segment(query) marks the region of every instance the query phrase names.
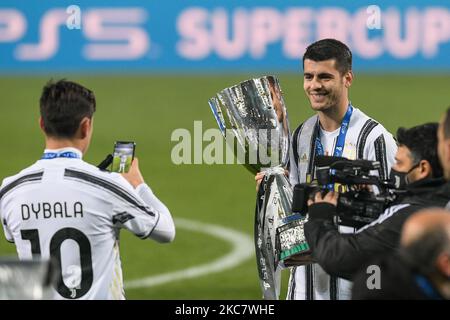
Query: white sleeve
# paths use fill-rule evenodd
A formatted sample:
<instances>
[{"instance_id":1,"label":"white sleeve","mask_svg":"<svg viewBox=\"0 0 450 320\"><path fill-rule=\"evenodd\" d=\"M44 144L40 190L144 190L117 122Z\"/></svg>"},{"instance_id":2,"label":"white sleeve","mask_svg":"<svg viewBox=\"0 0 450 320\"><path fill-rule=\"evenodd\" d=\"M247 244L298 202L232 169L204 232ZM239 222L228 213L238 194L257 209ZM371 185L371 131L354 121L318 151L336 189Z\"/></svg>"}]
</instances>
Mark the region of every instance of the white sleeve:
<instances>
[{"instance_id":1,"label":"white sleeve","mask_svg":"<svg viewBox=\"0 0 450 320\"><path fill-rule=\"evenodd\" d=\"M147 205L154 208L159 212L160 216L158 221L153 231L150 236L153 239L159 242L170 242L174 240L175 234L175 226L170 212L166 206L155 196L150 188L147 184L143 183L136 188L137 192Z\"/></svg>"},{"instance_id":2,"label":"white sleeve","mask_svg":"<svg viewBox=\"0 0 450 320\"><path fill-rule=\"evenodd\" d=\"M129 190L122 189L123 194L118 201L114 201L113 206L113 212L112 221L115 227L120 228L125 228L142 239L150 238L159 242L169 242L173 241L175 234L175 228L169 211L153 194L147 185L141 184L138 190L127 188Z\"/></svg>"},{"instance_id":3,"label":"white sleeve","mask_svg":"<svg viewBox=\"0 0 450 320\"><path fill-rule=\"evenodd\" d=\"M4 232L5 237L8 242L14 243L14 239L12 235L12 232L9 230L6 219L4 216L5 209L3 207L1 200L1 193L2 195L1 189L2 191L4 184L5 186L5 181L3 181L2 185L0 188L0 223L2 224Z\"/></svg>"},{"instance_id":4,"label":"white sleeve","mask_svg":"<svg viewBox=\"0 0 450 320\"><path fill-rule=\"evenodd\" d=\"M397 150L397 144L393 136L380 125L379 124L380 128L375 128L370 134L364 151L365 159L373 161L379 161L381 166L381 179L388 179L392 167L395 163L395 157ZM372 173L377 175L377 172Z\"/></svg>"},{"instance_id":5,"label":"white sleeve","mask_svg":"<svg viewBox=\"0 0 450 320\"><path fill-rule=\"evenodd\" d=\"M11 232L9 230L5 220L2 219L2 223L5 237L6 240L11 243L14 243L14 239Z\"/></svg>"}]
</instances>

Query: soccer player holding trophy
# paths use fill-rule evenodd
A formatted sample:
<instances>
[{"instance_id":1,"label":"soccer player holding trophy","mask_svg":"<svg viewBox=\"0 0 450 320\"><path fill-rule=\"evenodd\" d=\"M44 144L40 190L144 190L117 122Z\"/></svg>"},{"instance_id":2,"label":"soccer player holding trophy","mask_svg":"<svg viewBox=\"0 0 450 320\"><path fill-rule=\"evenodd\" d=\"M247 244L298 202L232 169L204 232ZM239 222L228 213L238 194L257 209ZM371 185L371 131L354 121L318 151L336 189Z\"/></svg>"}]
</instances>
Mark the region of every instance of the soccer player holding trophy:
<instances>
[{"instance_id":1,"label":"soccer player holding trophy","mask_svg":"<svg viewBox=\"0 0 450 320\"><path fill-rule=\"evenodd\" d=\"M278 120L279 126L275 126L274 118L278 119L275 110L278 101L277 90L270 89L271 77L250 80L238 86L223 90L217 97L210 100L210 105L224 135L231 131L240 131L242 136L253 139L240 139L239 144L248 150L268 146L269 154L274 154L274 136L279 146L277 154L281 155L279 163L272 161L271 169L263 170L264 166L260 164L252 167L254 171L261 171L255 176L259 184L255 222L255 245L262 291L264 299L277 299L279 292L279 265L292 266L291 275L287 299L309 300L332 299L350 299L351 282L333 277L325 273L319 265L312 262L308 254L308 246L303 235L303 224L307 218L306 212L300 215L292 213L292 187L299 183L311 183L316 179L314 158L319 155L327 155L351 159L363 159L381 162L381 178L387 179L397 148L394 138L382 125L367 116L350 102L347 92L353 81L352 62L352 54L346 45L334 39L324 39L310 45L303 56L304 78L304 89L312 108L318 113L299 126L294 132L291 139L287 138L284 128L289 130L289 126ZM280 132L267 139L254 139L255 133L243 136L242 132L250 132L249 128L260 130L264 128L276 128L275 132ZM354 232L353 228L340 226L339 231L343 233ZM289 169L289 183L284 178L283 167ZM267 91L262 90L265 86L260 83L268 85ZM279 88L276 79L274 88ZM284 101L282 111L286 112ZM289 152L289 161L285 156Z\"/></svg>"},{"instance_id":2,"label":"soccer player holding trophy","mask_svg":"<svg viewBox=\"0 0 450 320\"><path fill-rule=\"evenodd\" d=\"M303 57L304 81L304 89L312 108L318 113L307 120L295 130L293 134L290 163L290 181L292 185L299 183L311 182L315 179L314 156L319 155L329 155L351 159L364 159L380 162L382 179L388 179L390 169L394 163L397 147L393 136L380 124L367 116L350 102L348 91L353 81L352 62L352 53L346 45L339 41L332 39L324 39L311 44L307 49ZM311 300L332 299L350 299L351 291L351 282L330 276L317 264L295 267L294 260L287 299ZM338 230L342 233L350 233L356 231L352 228L340 226Z\"/></svg>"}]
</instances>

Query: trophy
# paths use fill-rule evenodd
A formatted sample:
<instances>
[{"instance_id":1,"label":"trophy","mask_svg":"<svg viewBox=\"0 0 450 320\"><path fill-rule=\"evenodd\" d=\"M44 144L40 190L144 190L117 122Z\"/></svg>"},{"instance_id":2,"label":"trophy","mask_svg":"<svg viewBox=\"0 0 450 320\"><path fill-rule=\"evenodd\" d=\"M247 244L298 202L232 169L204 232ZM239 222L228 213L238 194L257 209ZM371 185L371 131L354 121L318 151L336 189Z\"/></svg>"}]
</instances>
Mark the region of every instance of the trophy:
<instances>
[{"instance_id":1,"label":"trophy","mask_svg":"<svg viewBox=\"0 0 450 320\"><path fill-rule=\"evenodd\" d=\"M265 171L265 176L259 188L256 201L254 235L255 247L259 277L264 299L278 299L280 288L280 274L279 262L300 255L306 256L306 262L310 253L303 231L303 225L306 221L306 216L292 213L292 202L293 192L285 172L289 160L290 134L287 112L278 79L272 76L267 76L245 81L237 85L224 89L208 101L220 129L227 143L233 150L240 163L244 164L248 170L255 174L261 171Z\"/></svg>"},{"instance_id":2,"label":"trophy","mask_svg":"<svg viewBox=\"0 0 450 320\"><path fill-rule=\"evenodd\" d=\"M53 265L47 260L42 260L38 259L21 261L16 258L2 258L0 261L0 300L47 300L53 298L53 287L56 282L56 274Z\"/></svg>"}]
</instances>

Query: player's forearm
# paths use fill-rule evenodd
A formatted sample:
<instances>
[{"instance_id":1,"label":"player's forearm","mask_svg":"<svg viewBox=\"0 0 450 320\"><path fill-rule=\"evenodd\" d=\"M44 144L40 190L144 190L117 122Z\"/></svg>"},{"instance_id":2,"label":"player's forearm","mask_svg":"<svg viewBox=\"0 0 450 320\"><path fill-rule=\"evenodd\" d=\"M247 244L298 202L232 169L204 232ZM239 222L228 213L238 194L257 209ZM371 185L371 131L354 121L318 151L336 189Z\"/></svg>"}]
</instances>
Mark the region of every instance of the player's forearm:
<instances>
[{"instance_id":1,"label":"player's forearm","mask_svg":"<svg viewBox=\"0 0 450 320\"><path fill-rule=\"evenodd\" d=\"M175 226L170 212L168 208L155 196L150 188L147 184L143 183L136 188L136 190L139 195L145 203L160 213L159 218L157 223L150 236L150 238L159 242L170 242L174 240L175 236Z\"/></svg>"}]
</instances>

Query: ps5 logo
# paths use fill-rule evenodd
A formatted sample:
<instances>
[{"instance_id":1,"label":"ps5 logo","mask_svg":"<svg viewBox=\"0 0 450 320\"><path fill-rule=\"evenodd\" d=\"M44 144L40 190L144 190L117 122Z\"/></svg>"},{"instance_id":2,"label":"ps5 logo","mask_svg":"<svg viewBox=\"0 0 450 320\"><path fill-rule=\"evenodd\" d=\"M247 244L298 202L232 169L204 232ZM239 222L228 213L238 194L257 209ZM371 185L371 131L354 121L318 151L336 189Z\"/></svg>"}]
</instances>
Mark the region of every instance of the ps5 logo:
<instances>
[{"instance_id":1,"label":"ps5 logo","mask_svg":"<svg viewBox=\"0 0 450 320\"><path fill-rule=\"evenodd\" d=\"M53 58L58 52L60 48L61 27L67 28L74 32L81 32L87 43L82 46L82 55L87 60L133 60L141 58L149 51L151 42L149 34L144 26L148 18L147 11L143 8L134 7L116 8L86 9L82 10L77 6L70 6L66 8L56 8L50 9L43 14L37 26L28 26L29 22L22 12L16 9L0 9L0 43L17 43L13 52L14 58L21 61L44 61ZM20 42L28 33L32 34L33 30L38 30L38 43Z\"/></svg>"}]
</instances>

